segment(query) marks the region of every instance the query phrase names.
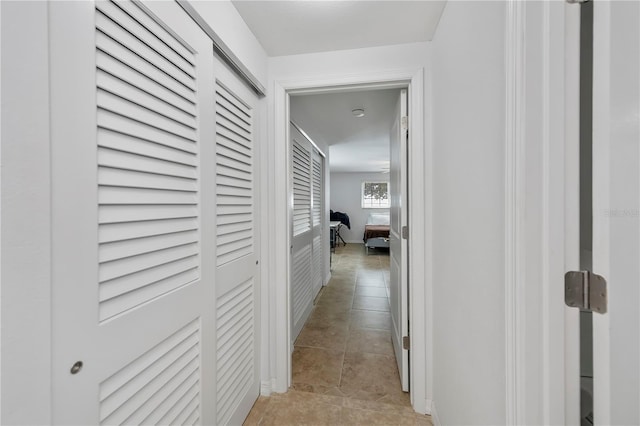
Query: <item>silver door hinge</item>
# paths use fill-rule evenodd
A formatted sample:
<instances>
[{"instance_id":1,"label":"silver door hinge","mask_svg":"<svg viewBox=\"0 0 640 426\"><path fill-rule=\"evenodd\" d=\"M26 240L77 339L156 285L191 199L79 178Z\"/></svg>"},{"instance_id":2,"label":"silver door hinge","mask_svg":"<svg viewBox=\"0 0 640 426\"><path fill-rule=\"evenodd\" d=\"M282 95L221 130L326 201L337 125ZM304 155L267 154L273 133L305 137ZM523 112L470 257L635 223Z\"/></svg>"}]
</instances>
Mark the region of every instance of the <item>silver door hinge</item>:
<instances>
[{"instance_id":1,"label":"silver door hinge","mask_svg":"<svg viewBox=\"0 0 640 426\"><path fill-rule=\"evenodd\" d=\"M401 119L401 125L404 130L408 129L408 116L403 116Z\"/></svg>"},{"instance_id":2,"label":"silver door hinge","mask_svg":"<svg viewBox=\"0 0 640 426\"><path fill-rule=\"evenodd\" d=\"M403 336L402 341L403 345L403 349L405 350L409 350L410 348L410 337L408 336Z\"/></svg>"},{"instance_id":3,"label":"silver door hinge","mask_svg":"<svg viewBox=\"0 0 640 426\"><path fill-rule=\"evenodd\" d=\"M409 235L409 233L408 226L402 226L401 232L403 240L404 239L408 239Z\"/></svg>"},{"instance_id":4,"label":"silver door hinge","mask_svg":"<svg viewBox=\"0 0 640 426\"><path fill-rule=\"evenodd\" d=\"M565 302L567 306L574 307L603 314L607 312L607 291L605 278L590 271L570 271L565 274Z\"/></svg>"}]
</instances>

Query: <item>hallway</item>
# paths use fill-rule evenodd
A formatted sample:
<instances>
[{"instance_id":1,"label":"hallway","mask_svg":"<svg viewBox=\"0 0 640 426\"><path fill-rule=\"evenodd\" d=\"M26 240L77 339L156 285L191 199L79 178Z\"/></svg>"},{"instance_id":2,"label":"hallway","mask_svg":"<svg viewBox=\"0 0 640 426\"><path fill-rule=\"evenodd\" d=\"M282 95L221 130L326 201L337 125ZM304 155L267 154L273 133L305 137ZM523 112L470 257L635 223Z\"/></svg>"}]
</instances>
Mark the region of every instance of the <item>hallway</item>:
<instances>
[{"instance_id":1,"label":"hallway","mask_svg":"<svg viewBox=\"0 0 640 426\"><path fill-rule=\"evenodd\" d=\"M409 394L402 393L391 341L389 308L386 290L389 277L389 252L373 250L367 255L362 244L349 244L336 249L332 262L332 279L319 295L314 309L295 343L292 364L293 376L291 389L285 394L275 394L270 397L259 397L244 425L343 424L432 425L430 417L416 414L410 406Z\"/></svg>"}]
</instances>

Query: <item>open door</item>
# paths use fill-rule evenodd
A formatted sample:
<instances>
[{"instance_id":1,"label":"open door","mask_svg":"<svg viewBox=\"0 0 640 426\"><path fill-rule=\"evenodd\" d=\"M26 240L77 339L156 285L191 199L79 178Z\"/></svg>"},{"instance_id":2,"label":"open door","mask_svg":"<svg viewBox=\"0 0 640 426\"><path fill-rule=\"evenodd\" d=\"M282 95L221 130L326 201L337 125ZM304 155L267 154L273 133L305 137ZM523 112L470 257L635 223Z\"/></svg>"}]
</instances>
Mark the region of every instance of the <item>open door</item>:
<instances>
[{"instance_id":1,"label":"open door","mask_svg":"<svg viewBox=\"0 0 640 426\"><path fill-rule=\"evenodd\" d=\"M403 230L407 225L407 117L407 90L403 89L400 93L396 108L395 116L390 135L390 197L391 201L390 216L390 281L389 294L392 323L392 339L403 391L409 391L409 350L404 348L403 342L404 336L408 337L408 322L407 239L403 237Z\"/></svg>"},{"instance_id":2,"label":"open door","mask_svg":"<svg viewBox=\"0 0 640 426\"><path fill-rule=\"evenodd\" d=\"M606 313L593 313L594 424L640 424L640 313L638 306L640 299L640 60L640 2L614 2L596 1L594 7L593 190L593 272L606 278Z\"/></svg>"}]
</instances>

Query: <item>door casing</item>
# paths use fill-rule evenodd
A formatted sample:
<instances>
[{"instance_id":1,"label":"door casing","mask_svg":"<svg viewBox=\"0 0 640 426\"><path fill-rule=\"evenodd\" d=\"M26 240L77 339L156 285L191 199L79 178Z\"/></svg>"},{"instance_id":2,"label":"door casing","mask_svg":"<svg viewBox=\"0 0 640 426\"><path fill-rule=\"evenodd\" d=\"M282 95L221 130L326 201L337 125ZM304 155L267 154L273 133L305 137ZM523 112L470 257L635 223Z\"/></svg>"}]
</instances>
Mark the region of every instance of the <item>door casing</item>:
<instances>
[{"instance_id":1,"label":"door casing","mask_svg":"<svg viewBox=\"0 0 640 426\"><path fill-rule=\"evenodd\" d=\"M325 93L340 91L371 89L407 88L409 96L409 140L408 144L409 162L409 225L410 235L431 235L430 228L431 215L426 213L430 207L430 190L425 191L425 185L430 188L430 138L424 138L424 68L415 68L389 72L381 72L358 75L347 75L325 78L275 81L272 94L275 103L274 128L276 144L273 157L274 187L273 224L270 253L288 254L284 256L274 256L269 259L269 268L274 275L269 280L272 284L270 303L273 323L270 356L276 377L263 382L263 394L286 391L291 383L290 316L290 236L288 231L291 218L289 203L290 192L288 159L290 155L289 149L289 95ZM430 263L430 238L410 238L408 242L409 248L409 264L414 266L408 271L409 287L409 317L411 341L410 362L410 382L415 384L424 383L426 378L426 386L413 386L410 394L413 408L420 413L429 414L431 405L430 390L431 377L430 364L430 355L427 351L427 333L430 329L430 294L431 288Z\"/></svg>"}]
</instances>

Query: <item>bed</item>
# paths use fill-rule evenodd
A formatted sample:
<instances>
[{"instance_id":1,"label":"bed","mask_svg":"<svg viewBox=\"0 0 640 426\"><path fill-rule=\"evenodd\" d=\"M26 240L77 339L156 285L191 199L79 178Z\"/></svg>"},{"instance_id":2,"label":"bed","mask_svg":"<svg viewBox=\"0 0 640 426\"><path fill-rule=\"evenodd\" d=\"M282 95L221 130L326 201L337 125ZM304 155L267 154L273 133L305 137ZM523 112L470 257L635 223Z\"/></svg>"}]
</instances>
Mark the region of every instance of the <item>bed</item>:
<instances>
[{"instance_id":1,"label":"bed","mask_svg":"<svg viewBox=\"0 0 640 426\"><path fill-rule=\"evenodd\" d=\"M370 213L365 227L363 239L365 243L372 238L389 238L390 226L390 218L389 213Z\"/></svg>"}]
</instances>

